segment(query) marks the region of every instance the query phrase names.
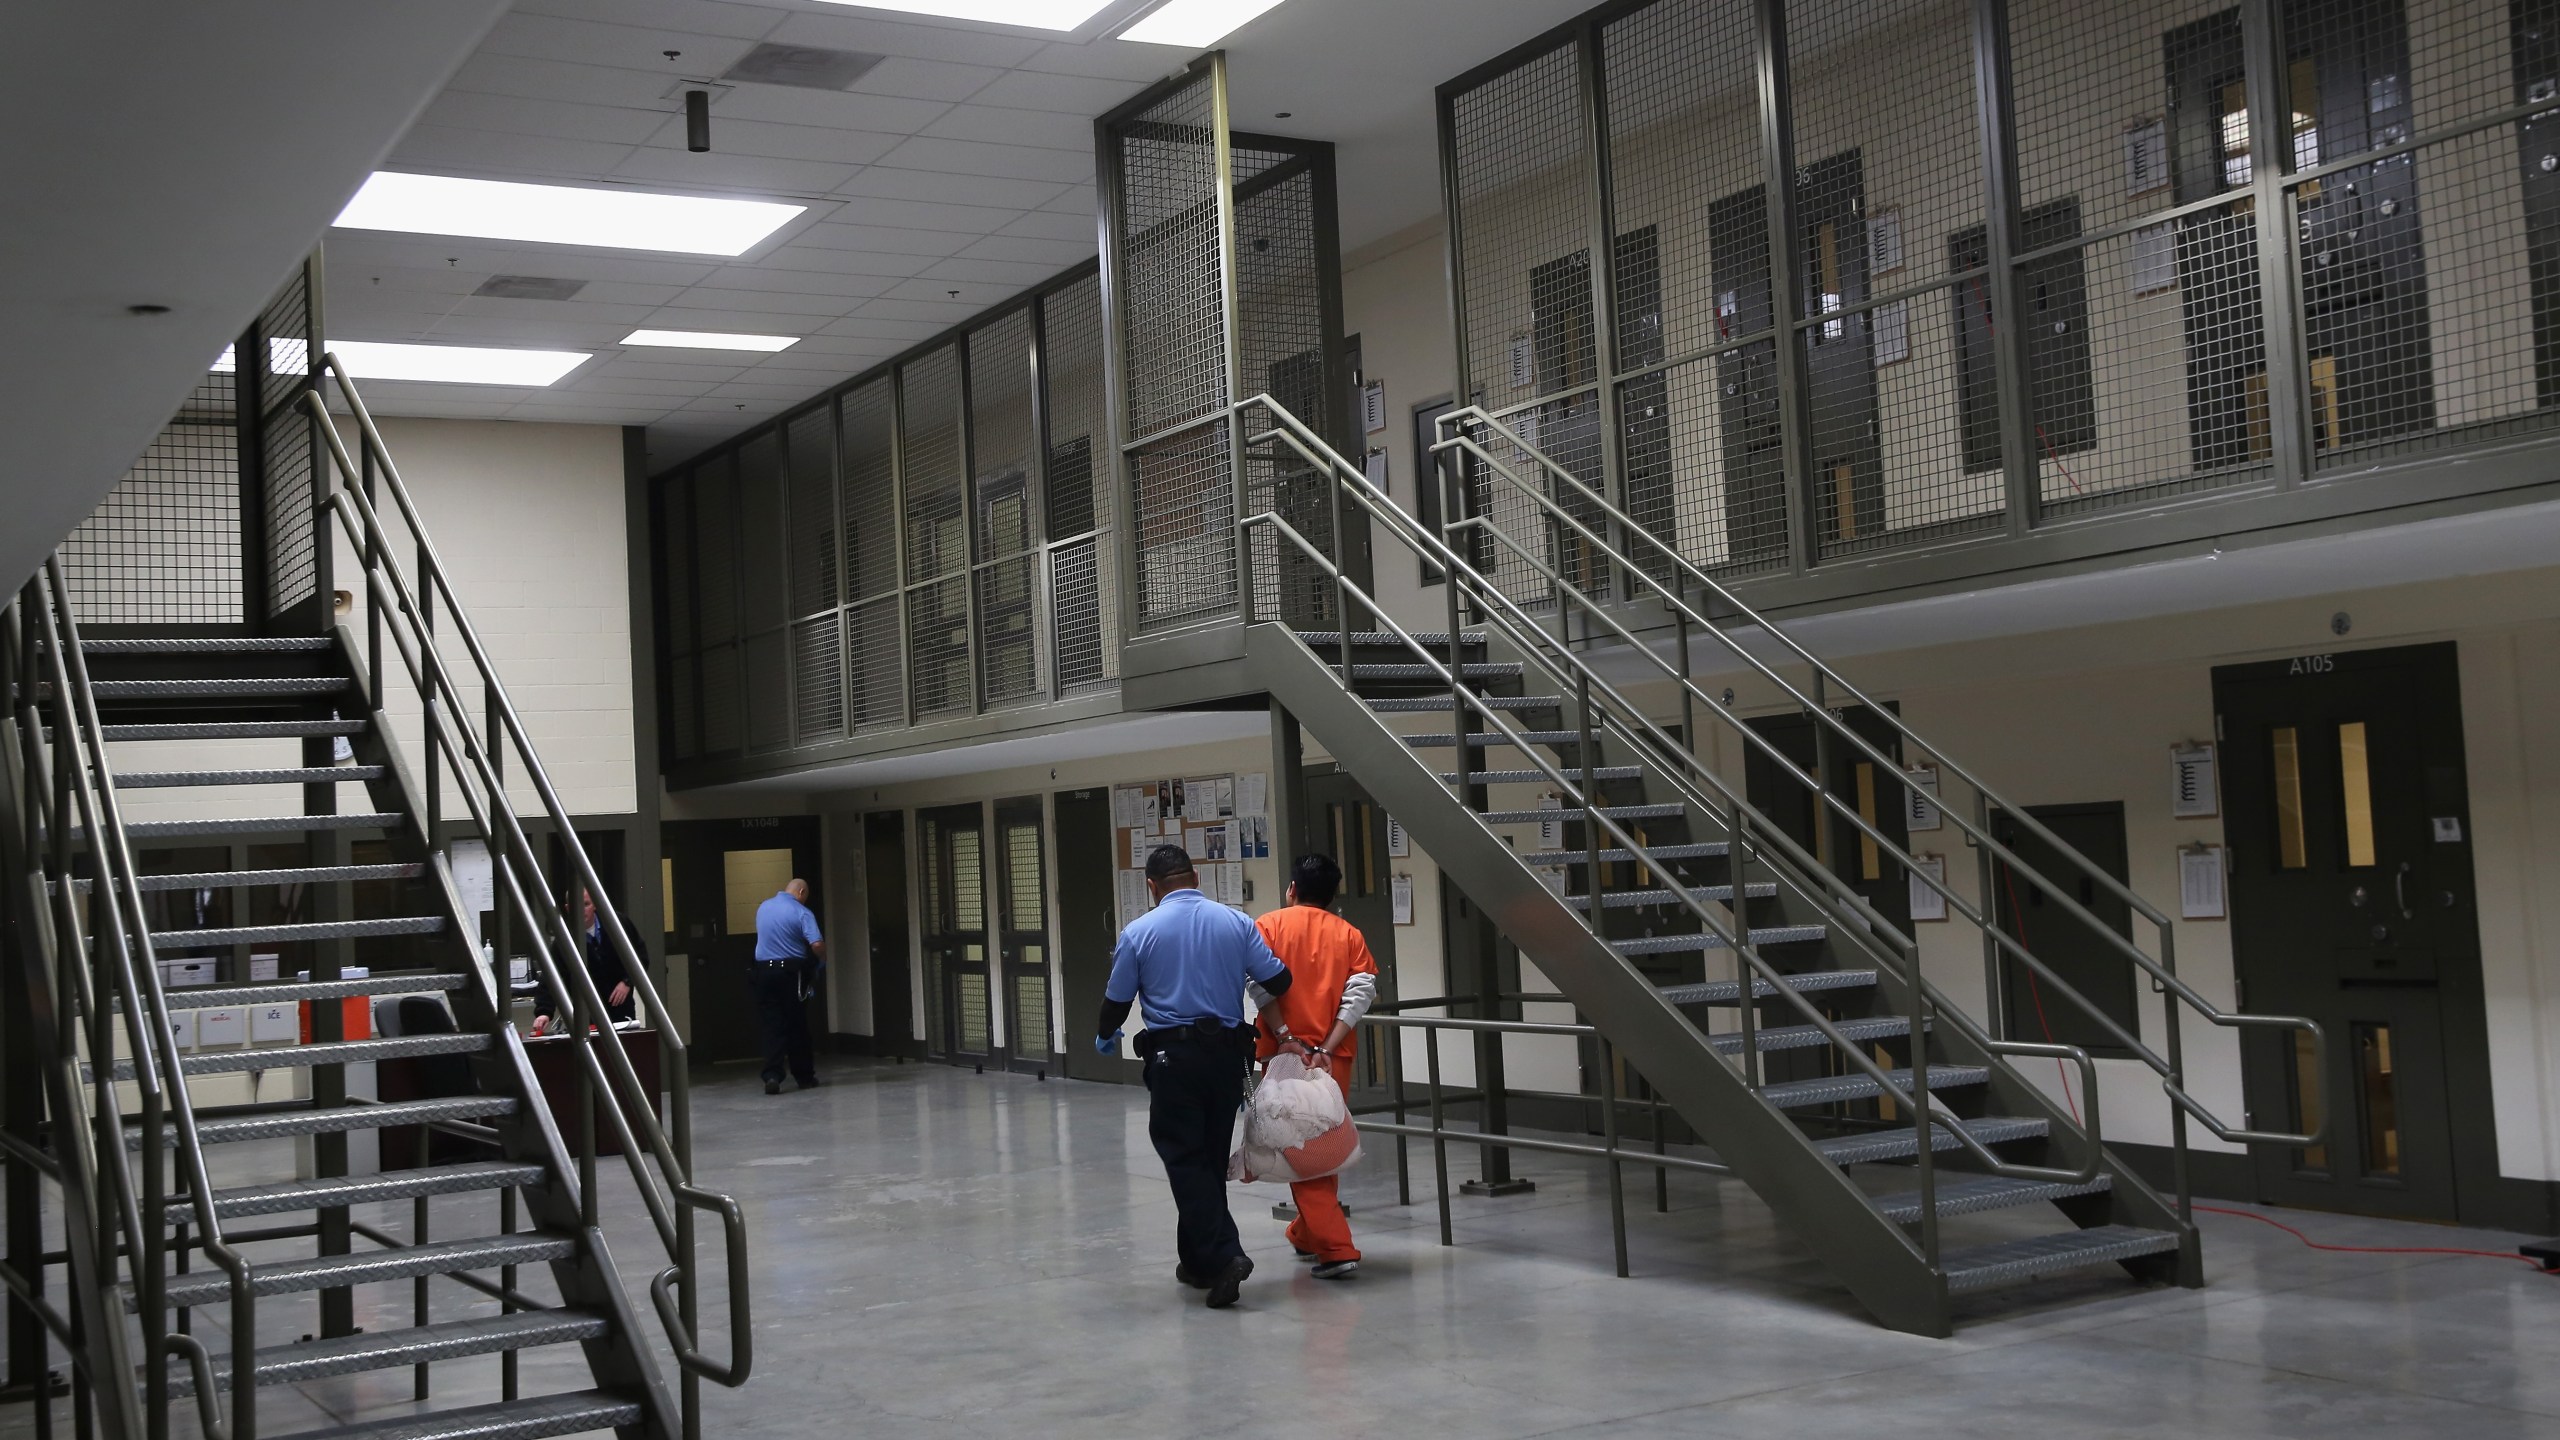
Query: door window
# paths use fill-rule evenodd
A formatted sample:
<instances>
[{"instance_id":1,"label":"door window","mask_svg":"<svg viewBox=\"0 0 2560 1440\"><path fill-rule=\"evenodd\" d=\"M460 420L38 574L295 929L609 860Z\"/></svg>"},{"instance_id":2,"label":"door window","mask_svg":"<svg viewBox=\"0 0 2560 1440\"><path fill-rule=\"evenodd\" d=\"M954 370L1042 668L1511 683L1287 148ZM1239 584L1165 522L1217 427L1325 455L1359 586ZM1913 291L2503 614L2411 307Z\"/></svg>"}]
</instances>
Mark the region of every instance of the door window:
<instances>
[{"instance_id":1,"label":"door window","mask_svg":"<svg viewBox=\"0 0 2560 1440\"><path fill-rule=\"evenodd\" d=\"M2342 723L2338 728L2346 864L2350 867L2368 867L2376 864L2375 835L2371 780L2368 770L2367 727L2364 721Z\"/></svg>"},{"instance_id":2,"label":"door window","mask_svg":"<svg viewBox=\"0 0 2560 1440\"><path fill-rule=\"evenodd\" d=\"M2307 856L2298 730L2291 726L2279 726L2271 731L2272 768L2279 868L2290 870L2303 869L2307 864Z\"/></svg>"}]
</instances>

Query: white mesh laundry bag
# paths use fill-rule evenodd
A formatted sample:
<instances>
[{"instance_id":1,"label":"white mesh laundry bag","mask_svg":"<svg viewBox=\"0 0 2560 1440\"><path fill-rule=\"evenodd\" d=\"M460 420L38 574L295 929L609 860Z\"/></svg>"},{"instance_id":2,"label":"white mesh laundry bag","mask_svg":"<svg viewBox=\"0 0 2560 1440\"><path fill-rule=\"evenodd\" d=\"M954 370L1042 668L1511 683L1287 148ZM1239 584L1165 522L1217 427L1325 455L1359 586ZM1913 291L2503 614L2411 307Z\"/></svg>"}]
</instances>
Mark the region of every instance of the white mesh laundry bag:
<instances>
[{"instance_id":1,"label":"white mesh laundry bag","mask_svg":"<svg viewBox=\"0 0 2560 1440\"><path fill-rule=\"evenodd\" d=\"M1231 1162L1229 1179L1244 1182L1291 1182L1321 1178L1342 1171L1359 1158L1359 1139L1340 1088L1326 1073L1311 1069L1299 1056L1283 1052L1269 1060L1245 1107L1242 1142Z\"/></svg>"}]
</instances>

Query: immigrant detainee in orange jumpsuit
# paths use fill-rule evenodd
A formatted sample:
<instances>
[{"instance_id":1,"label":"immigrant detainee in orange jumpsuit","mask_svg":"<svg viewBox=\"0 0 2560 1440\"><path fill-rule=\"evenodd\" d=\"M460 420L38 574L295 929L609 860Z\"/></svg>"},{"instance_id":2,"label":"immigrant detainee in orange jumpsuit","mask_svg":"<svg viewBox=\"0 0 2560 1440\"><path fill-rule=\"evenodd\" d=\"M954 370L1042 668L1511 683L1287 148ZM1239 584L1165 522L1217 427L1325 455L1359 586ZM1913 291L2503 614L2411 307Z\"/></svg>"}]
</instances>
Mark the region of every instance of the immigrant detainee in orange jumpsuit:
<instances>
[{"instance_id":1,"label":"immigrant detainee in orange jumpsuit","mask_svg":"<svg viewBox=\"0 0 2560 1440\"><path fill-rule=\"evenodd\" d=\"M1294 983L1275 1000L1253 985L1248 996L1260 1010L1257 1056L1265 1060L1286 1049L1326 1072L1345 1093L1356 1044L1356 1026L1375 1000L1377 968L1360 930L1330 910L1341 880L1340 868L1327 856L1310 853L1293 864L1285 905L1256 921L1266 943L1289 969ZM1301 1260L1314 1262L1316 1279L1342 1279L1356 1273L1360 1256L1339 1201L1335 1175L1291 1185L1298 1216L1286 1234Z\"/></svg>"}]
</instances>

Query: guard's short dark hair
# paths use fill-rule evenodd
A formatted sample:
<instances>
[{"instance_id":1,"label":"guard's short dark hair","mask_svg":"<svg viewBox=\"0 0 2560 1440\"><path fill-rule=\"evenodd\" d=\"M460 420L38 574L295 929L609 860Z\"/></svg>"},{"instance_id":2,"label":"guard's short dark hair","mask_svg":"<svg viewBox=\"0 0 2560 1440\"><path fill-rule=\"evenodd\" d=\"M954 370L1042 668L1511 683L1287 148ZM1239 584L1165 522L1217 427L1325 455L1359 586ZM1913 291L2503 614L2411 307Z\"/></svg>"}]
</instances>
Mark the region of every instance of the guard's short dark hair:
<instances>
[{"instance_id":1,"label":"guard's short dark hair","mask_svg":"<svg viewBox=\"0 0 2560 1440\"><path fill-rule=\"evenodd\" d=\"M1144 869L1146 879L1160 882L1170 879L1194 876L1195 871L1191 860L1184 846L1167 843L1156 846L1148 854Z\"/></svg>"},{"instance_id":2,"label":"guard's short dark hair","mask_svg":"<svg viewBox=\"0 0 2560 1440\"><path fill-rule=\"evenodd\" d=\"M1298 902L1322 906L1330 905L1337 894L1343 874L1334 860L1320 853L1310 853L1301 856L1293 863L1290 878Z\"/></svg>"}]
</instances>

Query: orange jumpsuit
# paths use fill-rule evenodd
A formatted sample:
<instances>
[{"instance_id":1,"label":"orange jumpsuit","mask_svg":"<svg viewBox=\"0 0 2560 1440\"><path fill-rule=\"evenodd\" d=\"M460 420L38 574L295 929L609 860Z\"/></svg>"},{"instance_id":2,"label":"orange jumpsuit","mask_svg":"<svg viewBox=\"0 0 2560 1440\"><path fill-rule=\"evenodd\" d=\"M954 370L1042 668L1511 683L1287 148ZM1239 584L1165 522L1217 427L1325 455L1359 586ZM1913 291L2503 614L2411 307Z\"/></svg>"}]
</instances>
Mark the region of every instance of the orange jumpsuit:
<instances>
[{"instance_id":1,"label":"orange jumpsuit","mask_svg":"<svg viewBox=\"0 0 2560 1440\"><path fill-rule=\"evenodd\" d=\"M1269 948L1290 968L1292 984L1273 1006L1293 1037L1312 1047L1322 1045L1339 1014L1353 975L1377 976L1377 966L1358 928L1329 911L1311 905L1291 904L1259 917L1257 924ZM1338 1199L1337 1176L1292 1184L1298 1216L1286 1232L1293 1247L1327 1261L1360 1259ZM1278 1034L1268 1010L1259 1020L1258 1056L1267 1059L1280 1051ZM1332 1062L1331 1079L1344 1087L1356 1045L1356 1035L1346 1038Z\"/></svg>"}]
</instances>

